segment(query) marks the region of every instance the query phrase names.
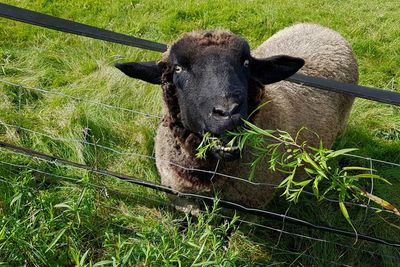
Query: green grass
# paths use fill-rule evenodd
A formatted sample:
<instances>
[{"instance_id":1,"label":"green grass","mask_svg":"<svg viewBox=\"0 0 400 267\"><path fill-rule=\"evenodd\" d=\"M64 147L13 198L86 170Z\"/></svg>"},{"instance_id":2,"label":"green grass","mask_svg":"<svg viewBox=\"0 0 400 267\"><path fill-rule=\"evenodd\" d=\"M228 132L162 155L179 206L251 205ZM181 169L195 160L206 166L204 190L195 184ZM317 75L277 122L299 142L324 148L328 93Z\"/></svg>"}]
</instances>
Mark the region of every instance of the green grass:
<instances>
[{"instance_id":1,"label":"green grass","mask_svg":"<svg viewBox=\"0 0 400 267\"><path fill-rule=\"evenodd\" d=\"M57 175L73 177L79 181L71 181L30 171L26 168L0 164L0 264L14 266L22 265L33 266L75 265L80 266L102 263L106 265L173 266L205 265L248 266L273 264L280 266L329 266L333 262L359 266L395 266L398 260L364 252L368 250L384 255L399 257L399 253L392 248L360 241L352 248L343 248L332 243L326 244L285 235L252 226L230 224L218 218L218 211L213 211L197 219L188 218L170 208L164 194L108 178L47 163L2 151L0 161L31 167ZM348 1L226 1L139 1L70 1L14 1L4 2L150 40L167 43L175 39L183 32L198 29L227 28L247 38L253 49L278 30L297 22L314 22L330 27L340 32L352 44L360 66L360 84L399 91L400 77L400 29L398 22L400 11L397 1L360 0ZM57 32L0 18L0 79L155 114L161 113L161 88L127 78L112 67L114 62L159 59L158 53ZM149 155L153 153L153 139L158 121L127 112L123 112L47 94L22 89L0 83L0 121L63 138L81 139L120 150ZM400 164L400 113L398 108L365 100L357 100L351 116L347 132L336 144L336 148L359 147L358 154ZM81 143L56 140L10 127L0 126L0 140L9 142L75 161L131 175L144 180L160 182L153 160L130 155L120 155ZM288 209L288 214L317 223L340 227L348 227L336 206L304 198ZM351 207L350 214L358 231L398 241L399 230L386 224L376 215ZM400 168L373 163L379 174L392 182L393 186L376 183L374 188L379 195L399 205ZM352 247L354 240L286 224L285 230L345 244ZM288 204L277 197L268 209L282 213L287 212ZM370 166L368 161L347 157L341 159L340 164ZM281 229L282 222L262 220L264 224ZM281 249L299 253L294 255Z\"/></svg>"}]
</instances>

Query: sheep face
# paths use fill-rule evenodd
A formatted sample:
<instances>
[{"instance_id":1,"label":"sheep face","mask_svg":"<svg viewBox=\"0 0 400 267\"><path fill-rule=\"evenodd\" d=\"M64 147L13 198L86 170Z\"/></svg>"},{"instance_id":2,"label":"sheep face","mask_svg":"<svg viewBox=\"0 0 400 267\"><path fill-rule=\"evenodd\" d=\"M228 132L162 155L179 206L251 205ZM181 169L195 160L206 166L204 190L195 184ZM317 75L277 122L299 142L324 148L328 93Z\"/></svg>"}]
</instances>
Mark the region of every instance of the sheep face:
<instances>
[{"instance_id":1,"label":"sheep face","mask_svg":"<svg viewBox=\"0 0 400 267\"><path fill-rule=\"evenodd\" d=\"M248 108L248 86L250 75L249 66L250 50L245 42L235 49L228 49L222 46L206 46L199 49L196 43L185 42L184 40L172 46L170 52L170 65L173 69L172 81L175 86L181 115L182 122L185 128L200 135L205 132L210 132L217 136L228 130L231 130L242 123L242 118L247 118Z\"/></svg>"},{"instance_id":2,"label":"sheep face","mask_svg":"<svg viewBox=\"0 0 400 267\"><path fill-rule=\"evenodd\" d=\"M263 89L262 84L267 84L279 81L288 77L295 73L305 62L301 59L282 55L264 59L256 59L251 56L248 43L243 39L227 31L212 31L187 33L170 47L161 61L117 64L116 67L129 76L157 84L163 83L164 97L174 125L181 125L186 131L196 135L201 139L202 133L209 132L217 136L235 128L242 123L242 119L247 119L249 113L253 111L259 103ZM213 156L220 159L232 159L239 156L237 151L228 152L222 145L221 149L212 151Z\"/></svg>"}]
</instances>

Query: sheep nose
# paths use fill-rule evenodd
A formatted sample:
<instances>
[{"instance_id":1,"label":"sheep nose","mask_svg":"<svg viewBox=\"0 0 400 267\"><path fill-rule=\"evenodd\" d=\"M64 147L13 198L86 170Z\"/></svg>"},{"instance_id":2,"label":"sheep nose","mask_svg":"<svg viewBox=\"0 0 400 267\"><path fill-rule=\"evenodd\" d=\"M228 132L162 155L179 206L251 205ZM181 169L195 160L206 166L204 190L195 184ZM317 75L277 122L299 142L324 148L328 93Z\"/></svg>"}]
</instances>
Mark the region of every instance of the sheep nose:
<instances>
[{"instance_id":1,"label":"sheep nose","mask_svg":"<svg viewBox=\"0 0 400 267\"><path fill-rule=\"evenodd\" d=\"M212 115L216 118L219 118L228 117L237 113L238 113L240 106L240 104L233 102L223 106L221 105L215 106L212 111Z\"/></svg>"}]
</instances>

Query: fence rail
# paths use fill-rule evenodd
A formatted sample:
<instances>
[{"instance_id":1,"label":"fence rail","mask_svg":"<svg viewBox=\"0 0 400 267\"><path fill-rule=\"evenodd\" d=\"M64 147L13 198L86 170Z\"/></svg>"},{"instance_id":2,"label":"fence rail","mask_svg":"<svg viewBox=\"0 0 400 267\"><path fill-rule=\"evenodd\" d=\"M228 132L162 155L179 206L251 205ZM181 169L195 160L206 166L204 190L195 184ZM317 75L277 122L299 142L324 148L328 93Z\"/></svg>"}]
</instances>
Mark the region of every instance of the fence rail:
<instances>
[{"instance_id":1,"label":"fence rail","mask_svg":"<svg viewBox=\"0 0 400 267\"><path fill-rule=\"evenodd\" d=\"M166 50L167 46L165 45L118 33L79 23L72 21L63 19L37 12L1 3L0 4L0 17L4 17L10 19L34 25L40 26L59 31L88 37L92 38L136 47L155 51L162 52Z\"/></svg>"},{"instance_id":2,"label":"fence rail","mask_svg":"<svg viewBox=\"0 0 400 267\"><path fill-rule=\"evenodd\" d=\"M0 3L0 17L11 19L34 25L40 26L55 30L112 42L131 46L159 52L165 52L168 46L163 44L134 37L110 31L64 19L25 9L5 4ZM295 74L287 80L296 83L303 84L320 89L349 95L389 104L396 105L400 105L400 93L369 87L343 83L331 80L299 74Z\"/></svg>"}]
</instances>

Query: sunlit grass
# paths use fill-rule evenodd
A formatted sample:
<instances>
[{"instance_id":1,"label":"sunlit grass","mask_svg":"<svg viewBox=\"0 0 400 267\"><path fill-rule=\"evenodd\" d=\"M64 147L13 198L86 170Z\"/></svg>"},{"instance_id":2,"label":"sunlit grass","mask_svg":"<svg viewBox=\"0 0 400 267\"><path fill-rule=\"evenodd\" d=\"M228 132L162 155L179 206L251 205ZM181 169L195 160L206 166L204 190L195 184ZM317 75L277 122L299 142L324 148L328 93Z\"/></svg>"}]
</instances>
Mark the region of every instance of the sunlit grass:
<instances>
[{"instance_id":1,"label":"sunlit grass","mask_svg":"<svg viewBox=\"0 0 400 267\"><path fill-rule=\"evenodd\" d=\"M274 245L278 238L274 233L250 227L237 227L215 219L214 212L196 220L175 212L168 207L168 202L163 194L108 178L69 169L8 153L0 152L0 161L28 166L54 174L75 177L80 182L68 182L30 171L25 168L0 164L0 227L0 262L6 265L73 265L82 266L96 263L128 265L175 266L180 260L183 267L192 263L231 266L266 264L328 266L322 259L354 265L370 266L394 264L394 260L372 256L357 249L373 250L386 255L395 255L392 249L360 243L358 248L338 259L346 251L333 245L323 244L282 236L278 247L315 257L299 257L258 246L254 242ZM177 1L145 0L103 2L99 0L81 1L21 1L13 0L4 2L26 8L155 41L169 43L185 31L200 29L226 28L247 38L253 49L278 30L297 22L315 22L339 31L352 44L360 66L360 84L398 90L400 78L400 30L397 19L400 15L397 1L315 1ZM159 87L130 79L111 66L116 62L156 60L161 54L58 32L0 18L0 78L18 83L157 115L161 113L161 91ZM154 136L158 120L68 99L8 86L0 82L0 120L60 138L78 139L124 151L148 155L153 155ZM160 182L153 160L131 155L121 155L105 151L98 147L77 142L54 141L50 138L0 125L1 140L31 148L74 161L116 171L154 182ZM357 147L360 155L400 163L398 133L400 117L398 108L359 99L351 115L348 131L336 144L336 148ZM298 204L290 208L289 214L315 222L346 227L346 221L337 215L337 208L316 203L307 199L300 199ZM400 169L382 164L373 164L375 169L391 182L393 186L376 183L375 188L378 194L400 203L396 189L399 184ZM350 214L361 231L392 239L399 233L380 225L381 220L364 220L364 211L350 209ZM347 158L339 164L370 166L368 161ZM277 199L269 208L284 213L288 207ZM328 234L318 233L318 237L339 241L338 237ZM305 234L316 235L313 231L293 227L292 231L301 231ZM266 221L266 224L281 228L281 222ZM229 228L233 233L225 234ZM101 185L94 189L92 184Z\"/></svg>"}]
</instances>

